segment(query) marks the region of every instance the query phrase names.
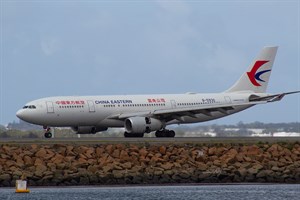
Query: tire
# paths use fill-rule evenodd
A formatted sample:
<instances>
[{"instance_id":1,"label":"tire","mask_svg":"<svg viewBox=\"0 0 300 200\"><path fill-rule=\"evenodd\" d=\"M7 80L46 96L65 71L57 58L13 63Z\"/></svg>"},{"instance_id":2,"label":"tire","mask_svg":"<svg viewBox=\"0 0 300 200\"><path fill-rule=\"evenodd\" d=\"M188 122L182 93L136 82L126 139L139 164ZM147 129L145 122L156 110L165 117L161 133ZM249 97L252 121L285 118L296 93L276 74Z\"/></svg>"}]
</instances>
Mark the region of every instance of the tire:
<instances>
[{"instance_id":1,"label":"tire","mask_svg":"<svg viewBox=\"0 0 300 200\"><path fill-rule=\"evenodd\" d=\"M129 133L125 132L124 133L124 137L130 137L131 135Z\"/></svg>"},{"instance_id":2,"label":"tire","mask_svg":"<svg viewBox=\"0 0 300 200\"><path fill-rule=\"evenodd\" d=\"M140 138L144 137L144 133L142 133L134 135L134 137L140 137Z\"/></svg>"},{"instance_id":3,"label":"tire","mask_svg":"<svg viewBox=\"0 0 300 200\"><path fill-rule=\"evenodd\" d=\"M46 132L45 134L45 138L52 138L52 133L50 132Z\"/></svg>"},{"instance_id":4,"label":"tire","mask_svg":"<svg viewBox=\"0 0 300 200\"><path fill-rule=\"evenodd\" d=\"M156 131L155 134L156 137L162 137L162 131Z\"/></svg>"},{"instance_id":5,"label":"tire","mask_svg":"<svg viewBox=\"0 0 300 200\"><path fill-rule=\"evenodd\" d=\"M167 137L175 137L175 131L172 130L167 133Z\"/></svg>"}]
</instances>

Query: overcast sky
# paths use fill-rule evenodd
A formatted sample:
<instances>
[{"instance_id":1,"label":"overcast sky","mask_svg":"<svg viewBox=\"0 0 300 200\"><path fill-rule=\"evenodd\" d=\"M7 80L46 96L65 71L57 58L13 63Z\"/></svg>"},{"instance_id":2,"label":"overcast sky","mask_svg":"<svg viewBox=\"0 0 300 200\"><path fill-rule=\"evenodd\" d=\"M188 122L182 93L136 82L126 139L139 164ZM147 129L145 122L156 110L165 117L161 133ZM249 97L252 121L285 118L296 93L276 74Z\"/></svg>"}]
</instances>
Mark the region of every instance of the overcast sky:
<instances>
[{"instance_id":1,"label":"overcast sky","mask_svg":"<svg viewBox=\"0 0 300 200\"><path fill-rule=\"evenodd\" d=\"M52 1L11 1L1 0L1 90L0 125L17 120L15 112L29 101L44 97L66 95L101 95L202 92L222 92L231 86L247 68L263 46L277 45L279 46L269 85L268 92L275 93L300 89L300 1L195 1ZM235 124L240 121L247 122L261 121L266 122L300 122L300 95L290 95L280 102L258 106L228 117L210 122L221 124Z\"/></svg>"}]
</instances>

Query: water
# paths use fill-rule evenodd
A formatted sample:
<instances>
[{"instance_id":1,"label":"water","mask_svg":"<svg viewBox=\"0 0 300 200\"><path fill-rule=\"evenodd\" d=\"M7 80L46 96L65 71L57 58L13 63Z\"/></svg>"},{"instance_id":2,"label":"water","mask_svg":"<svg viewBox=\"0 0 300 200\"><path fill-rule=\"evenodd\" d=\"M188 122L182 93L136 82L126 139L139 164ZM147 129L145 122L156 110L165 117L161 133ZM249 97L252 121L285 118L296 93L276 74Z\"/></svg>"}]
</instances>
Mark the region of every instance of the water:
<instances>
[{"instance_id":1,"label":"water","mask_svg":"<svg viewBox=\"0 0 300 200\"><path fill-rule=\"evenodd\" d=\"M217 199L232 200L236 199L251 200L255 200L257 199L262 200L266 199L279 200L285 199L292 200L300 200L300 184L289 185L283 184L274 185L207 185L185 186L146 186L124 187L74 187L52 188L31 188L31 193L27 194L16 194L14 189L10 188L0 188L0 200L60 200L58 199L67 200L75 200L80 199L91 200L95 199L108 200L120 199L125 200L148 200L153 199L160 200L158 199L167 200L189 200L200 199L213 200Z\"/></svg>"}]
</instances>

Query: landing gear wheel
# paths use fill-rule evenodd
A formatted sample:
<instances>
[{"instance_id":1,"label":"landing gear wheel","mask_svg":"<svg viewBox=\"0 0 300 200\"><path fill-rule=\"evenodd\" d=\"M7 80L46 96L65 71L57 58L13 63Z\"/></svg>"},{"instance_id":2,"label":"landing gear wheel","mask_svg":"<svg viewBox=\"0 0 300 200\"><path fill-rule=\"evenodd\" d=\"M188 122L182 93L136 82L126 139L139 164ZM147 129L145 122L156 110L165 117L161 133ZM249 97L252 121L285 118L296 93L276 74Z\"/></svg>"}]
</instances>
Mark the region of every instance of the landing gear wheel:
<instances>
[{"instance_id":1,"label":"landing gear wheel","mask_svg":"<svg viewBox=\"0 0 300 200\"><path fill-rule=\"evenodd\" d=\"M144 137L144 133L140 133L133 136L136 137L142 137L140 138Z\"/></svg>"},{"instance_id":2,"label":"landing gear wheel","mask_svg":"<svg viewBox=\"0 0 300 200\"><path fill-rule=\"evenodd\" d=\"M52 138L52 133L50 132L46 132L45 135L46 138Z\"/></svg>"},{"instance_id":3,"label":"landing gear wheel","mask_svg":"<svg viewBox=\"0 0 300 200\"><path fill-rule=\"evenodd\" d=\"M132 133L133 134L126 132L124 132L124 137L137 137L135 138L140 137L144 137L144 133L140 133L136 134Z\"/></svg>"},{"instance_id":4,"label":"landing gear wheel","mask_svg":"<svg viewBox=\"0 0 300 200\"><path fill-rule=\"evenodd\" d=\"M159 130L161 131L156 131L155 134L156 137L175 137L175 132L172 130Z\"/></svg>"},{"instance_id":5,"label":"landing gear wheel","mask_svg":"<svg viewBox=\"0 0 300 200\"><path fill-rule=\"evenodd\" d=\"M175 137L175 132L172 130L167 132L167 137Z\"/></svg>"}]
</instances>

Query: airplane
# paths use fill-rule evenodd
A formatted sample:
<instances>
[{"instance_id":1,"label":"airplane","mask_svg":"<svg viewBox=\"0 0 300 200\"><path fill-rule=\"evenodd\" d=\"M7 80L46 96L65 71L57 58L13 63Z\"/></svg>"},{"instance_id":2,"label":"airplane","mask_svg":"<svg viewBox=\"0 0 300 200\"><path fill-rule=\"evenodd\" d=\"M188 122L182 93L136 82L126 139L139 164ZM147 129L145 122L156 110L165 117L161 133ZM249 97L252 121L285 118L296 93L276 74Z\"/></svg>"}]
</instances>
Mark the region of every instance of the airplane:
<instances>
[{"instance_id":1,"label":"airplane","mask_svg":"<svg viewBox=\"0 0 300 200\"><path fill-rule=\"evenodd\" d=\"M221 93L209 93L205 94L197 93L175 94L128 95L108 96L63 96L43 98L29 102L21 109L16 113L17 117L27 122L43 126L46 138L52 138L51 127L69 127L78 134L94 134L98 132L105 131L109 128L114 127L120 127L125 128L124 137L143 137L145 133L155 132L155 137L175 137L175 131L166 129L167 126L173 124L184 124L197 123L216 119L236 113L256 105L279 101L286 95L300 92L296 91L276 94L270 94L266 92L272 68L278 47L264 47L256 58L233 86Z\"/></svg>"}]
</instances>

